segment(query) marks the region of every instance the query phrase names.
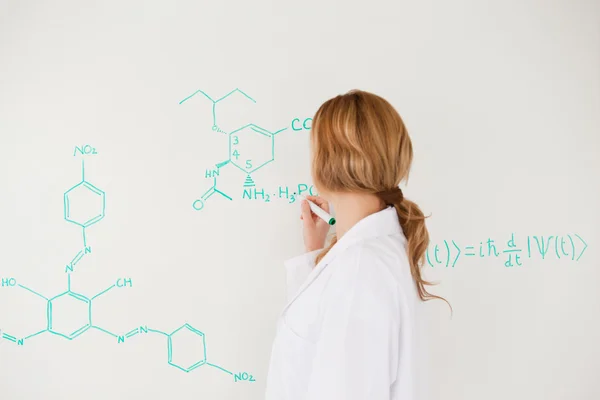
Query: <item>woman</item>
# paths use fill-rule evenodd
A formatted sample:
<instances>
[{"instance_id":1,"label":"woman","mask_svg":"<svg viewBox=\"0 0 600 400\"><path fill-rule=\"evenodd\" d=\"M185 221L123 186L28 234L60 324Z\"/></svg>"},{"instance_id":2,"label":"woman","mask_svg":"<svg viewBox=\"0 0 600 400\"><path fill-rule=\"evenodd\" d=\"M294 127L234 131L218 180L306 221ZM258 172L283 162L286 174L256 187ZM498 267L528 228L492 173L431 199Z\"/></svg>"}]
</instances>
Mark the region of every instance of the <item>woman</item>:
<instances>
[{"instance_id":1,"label":"woman","mask_svg":"<svg viewBox=\"0 0 600 400\"><path fill-rule=\"evenodd\" d=\"M330 202L336 212L336 237L324 251L328 225L313 214L305 201L301 206L306 254L286 262L288 278L288 302L280 319L272 351L266 398L270 400L409 400L414 399L415 307L418 301L437 297L427 292L420 270L429 239L423 214L416 204L404 198L399 183L408 176L413 154L411 142L401 117L387 101L373 94L362 91L352 91L325 102L313 118L311 137L313 181L321 197L309 198L327 211Z\"/></svg>"}]
</instances>

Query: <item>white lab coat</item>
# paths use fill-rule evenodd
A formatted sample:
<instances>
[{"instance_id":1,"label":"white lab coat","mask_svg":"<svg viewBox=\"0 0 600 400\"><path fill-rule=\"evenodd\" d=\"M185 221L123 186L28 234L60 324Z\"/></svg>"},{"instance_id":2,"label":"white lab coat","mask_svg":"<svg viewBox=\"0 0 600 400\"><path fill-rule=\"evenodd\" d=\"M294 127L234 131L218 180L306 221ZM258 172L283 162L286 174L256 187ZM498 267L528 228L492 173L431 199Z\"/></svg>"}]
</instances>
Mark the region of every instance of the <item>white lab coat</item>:
<instances>
[{"instance_id":1,"label":"white lab coat","mask_svg":"<svg viewBox=\"0 0 600 400\"><path fill-rule=\"evenodd\" d=\"M278 322L276 337L272 347L266 394L266 400L414 400L415 306L418 301L416 287L412 278L406 252L406 241L394 207L389 207L363 219L348 231L321 261L314 267L314 258L318 252L309 253L286 262L288 301Z\"/></svg>"}]
</instances>

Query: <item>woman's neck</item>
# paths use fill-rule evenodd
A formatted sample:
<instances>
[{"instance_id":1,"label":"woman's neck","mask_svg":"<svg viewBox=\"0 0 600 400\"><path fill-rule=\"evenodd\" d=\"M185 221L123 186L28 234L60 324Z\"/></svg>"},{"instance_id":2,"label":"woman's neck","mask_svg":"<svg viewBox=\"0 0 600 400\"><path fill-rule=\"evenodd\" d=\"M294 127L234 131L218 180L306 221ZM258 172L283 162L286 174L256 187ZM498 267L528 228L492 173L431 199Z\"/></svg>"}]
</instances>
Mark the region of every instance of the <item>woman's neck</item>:
<instances>
[{"instance_id":1,"label":"woman's neck","mask_svg":"<svg viewBox=\"0 0 600 400\"><path fill-rule=\"evenodd\" d=\"M337 193L330 196L330 200L335 211L336 223L336 233L338 240L351 229L357 222L372 214L381 211L384 207L383 201L373 194L351 193Z\"/></svg>"}]
</instances>

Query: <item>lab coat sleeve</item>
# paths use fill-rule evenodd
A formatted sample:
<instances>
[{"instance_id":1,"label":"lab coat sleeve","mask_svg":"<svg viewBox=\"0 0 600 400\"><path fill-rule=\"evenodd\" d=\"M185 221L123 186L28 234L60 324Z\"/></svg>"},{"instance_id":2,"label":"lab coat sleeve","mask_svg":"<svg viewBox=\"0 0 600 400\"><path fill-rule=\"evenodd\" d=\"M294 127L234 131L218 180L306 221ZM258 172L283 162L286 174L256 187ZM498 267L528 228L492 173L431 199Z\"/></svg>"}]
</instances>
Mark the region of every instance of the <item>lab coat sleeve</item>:
<instances>
[{"instance_id":1,"label":"lab coat sleeve","mask_svg":"<svg viewBox=\"0 0 600 400\"><path fill-rule=\"evenodd\" d=\"M284 264L286 271L286 289L287 299L289 302L297 292L315 266L315 261L316 257L322 250L311 251L286 261Z\"/></svg>"},{"instance_id":2,"label":"lab coat sleeve","mask_svg":"<svg viewBox=\"0 0 600 400\"><path fill-rule=\"evenodd\" d=\"M393 289L389 273L377 267L377 260L371 260L372 257L359 257L355 266L349 265L339 265L344 271L342 277L337 277L330 283L333 287L330 295L325 301L322 326L316 349L306 400L389 400L391 388L397 375L400 322L400 315L397 299L398 294ZM349 264L353 261L348 259Z\"/></svg>"}]
</instances>

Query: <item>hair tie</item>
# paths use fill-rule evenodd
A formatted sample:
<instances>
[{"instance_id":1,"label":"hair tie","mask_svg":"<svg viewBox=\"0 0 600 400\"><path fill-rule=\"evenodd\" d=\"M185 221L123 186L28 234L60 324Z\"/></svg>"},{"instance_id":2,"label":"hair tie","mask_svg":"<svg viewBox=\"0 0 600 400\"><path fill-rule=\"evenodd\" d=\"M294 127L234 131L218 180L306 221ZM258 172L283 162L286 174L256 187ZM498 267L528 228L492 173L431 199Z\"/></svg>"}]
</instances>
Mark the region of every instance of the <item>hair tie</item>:
<instances>
[{"instance_id":1,"label":"hair tie","mask_svg":"<svg viewBox=\"0 0 600 400\"><path fill-rule=\"evenodd\" d=\"M378 192L376 195L387 205L393 205L398 204L402 202L404 198L402 190L398 187L395 188Z\"/></svg>"}]
</instances>

